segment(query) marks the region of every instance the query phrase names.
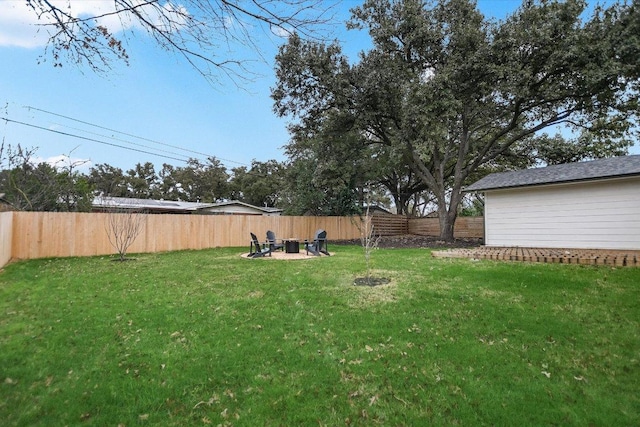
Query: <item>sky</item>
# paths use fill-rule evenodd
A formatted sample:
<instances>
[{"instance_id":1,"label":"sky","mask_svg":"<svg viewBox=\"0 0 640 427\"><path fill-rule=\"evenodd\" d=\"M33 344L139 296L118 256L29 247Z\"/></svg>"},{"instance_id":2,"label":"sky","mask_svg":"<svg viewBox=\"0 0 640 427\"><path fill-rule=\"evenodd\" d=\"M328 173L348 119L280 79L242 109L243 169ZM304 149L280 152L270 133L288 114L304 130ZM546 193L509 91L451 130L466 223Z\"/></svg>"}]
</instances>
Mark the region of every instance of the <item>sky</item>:
<instances>
[{"instance_id":1,"label":"sky","mask_svg":"<svg viewBox=\"0 0 640 427\"><path fill-rule=\"evenodd\" d=\"M279 45L286 42L285 37L257 35L263 61L256 55L249 66L256 75L251 81L238 85L221 77L219 85L212 85L176 54L162 50L145 34L134 29L126 38L125 45L130 58L129 65L117 62L109 73L97 74L86 66L64 63L63 67L54 67L45 52L46 38L42 30L38 31L34 14L28 10L24 0L0 0L0 143L35 149L35 159L61 165L74 164L81 171L88 171L91 166L104 163L127 170L139 163L153 162L158 172L164 163L182 167L189 156L203 160L213 155L229 169L250 165L251 161L286 160L283 147L288 141L287 119L276 117L269 89L275 84L274 59ZM359 0L345 0L338 3L330 37L340 39L344 52L353 58L370 44L364 32L346 31L344 23L349 17L349 9L363 3ZM512 0L479 0L478 5L485 16L499 19L516 10L521 2ZM84 14L113 2L106 0L72 0L72 4L82 5ZM637 145L632 151L640 152Z\"/></svg>"}]
</instances>

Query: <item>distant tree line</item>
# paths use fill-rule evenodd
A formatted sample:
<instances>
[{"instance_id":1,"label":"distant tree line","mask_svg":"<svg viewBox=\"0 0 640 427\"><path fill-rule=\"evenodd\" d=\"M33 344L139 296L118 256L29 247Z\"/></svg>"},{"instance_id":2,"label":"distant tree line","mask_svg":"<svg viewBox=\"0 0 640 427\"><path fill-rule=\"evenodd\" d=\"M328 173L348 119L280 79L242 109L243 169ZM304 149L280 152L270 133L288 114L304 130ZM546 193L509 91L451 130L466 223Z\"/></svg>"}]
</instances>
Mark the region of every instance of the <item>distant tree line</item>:
<instances>
[{"instance_id":1,"label":"distant tree line","mask_svg":"<svg viewBox=\"0 0 640 427\"><path fill-rule=\"evenodd\" d=\"M87 174L79 170L84 162L70 162L54 165L44 162L34 163L35 150L0 144L0 194L15 210L34 211L90 211L95 196L107 196L209 203L236 200L258 206L282 208L288 215L349 215L362 213L372 204L396 210L398 214L410 216L424 216L436 209L435 198L408 167L380 168L375 165L381 160L374 155L358 157L358 151L341 153L337 152L328 153L322 158L313 157L311 150L301 157L293 153L294 142L287 149L291 160L284 162L270 160L263 162L254 160L249 167L244 166L228 169L215 157L208 158L206 162L192 158L183 166L175 166L165 163L157 173L152 162L140 163L127 170L104 163L90 167ZM491 171L512 170L538 164L550 165L626 154L629 142L606 143L586 136L570 141L557 134L553 137L543 135L529 142L536 147L525 149L530 154L502 158L474 176L478 178ZM459 215L482 215L482 199L469 194L460 207Z\"/></svg>"},{"instance_id":2,"label":"distant tree line","mask_svg":"<svg viewBox=\"0 0 640 427\"><path fill-rule=\"evenodd\" d=\"M230 200L239 200L253 205L273 207L278 206L282 200L285 177L283 163L272 160L265 162L253 161L249 168L244 166L228 170L220 161L212 157L203 162L197 159L190 159L184 167L164 164L160 171L156 172L154 165L149 162L136 164L132 169L126 170L103 163L90 167L88 173L79 172L82 163L62 163L58 165L51 165L45 162L33 162L35 150L1 144L0 149L0 194L4 194L3 199L16 210L35 211L90 211L94 197L103 196L173 200L209 203Z\"/></svg>"}]
</instances>

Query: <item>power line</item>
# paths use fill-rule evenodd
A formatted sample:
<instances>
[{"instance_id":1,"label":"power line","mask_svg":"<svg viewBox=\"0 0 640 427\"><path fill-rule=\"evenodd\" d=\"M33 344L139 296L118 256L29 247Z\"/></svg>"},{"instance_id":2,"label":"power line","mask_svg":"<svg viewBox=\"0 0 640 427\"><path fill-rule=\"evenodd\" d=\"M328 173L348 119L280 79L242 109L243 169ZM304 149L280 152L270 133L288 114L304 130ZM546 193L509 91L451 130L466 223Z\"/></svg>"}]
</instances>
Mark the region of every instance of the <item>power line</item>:
<instances>
[{"instance_id":1,"label":"power line","mask_svg":"<svg viewBox=\"0 0 640 427\"><path fill-rule=\"evenodd\" d=\"M82 136L47 128L40 126L28 123L7 118L8 117L0 117L3 120L8 123L13 123L18 124L24 126L33 128L74 138L80 139L101 144L138 152L155 156L162 157L183 162L187 160L178 158L160 154L138 149L98 140L93 138Z\"/></svg>"},{"instance_id":2,"label":"power line","mask_svg":"<svg viewBox=\"0 0 640 427\"><path fill-rule=\"evenodd\" d=\"M67 116L45 110L30 106L25 106L28 110L32 110L42 112L51 115L69 120L105 130L117 133L134 138L161 145L180 150L204 156L209 156L208 154L195 151L191 150L181 147L175 146L157 141L147 138L138 136L128 133L109 128Z\"/></svg>"},{"instance_id":3,"label":"power line","mask_svg":"<svg viewBox=\"0 0 640 427\"><path fill-rule=\"evenodd\" d=\"M150 147L146 145L136 143L115 137L87 131L83 129L77 128L59 123L53 123L57 126L68 128L76 131L83 132L87 134L122 142L128 144L136 146L150 149L158 151L158 152L167 153L171 155L181 156L181 154L157 148ZM188 161L188 158L182 161Z\"/></svg>"},{"instance_id":4,"label":"power line","mask_svg":"<svg viewBox=\"0 0 640 427\"><path fill-rule=\"evenodd\" d=\"M74 138L141 153L187 163L191 157L187 158L179 158L173 156L182 156L181 154L140 144L113 136L104 135L58 123L53 123L56 125L69 128L77 131L140 147L147 148L156 152L133 148L93 138L53 129L0 116L0 120L4 120L7 123L13 123L69 137ZM105 130L152 143L203 156L210 158L240 165L251 168L252 165L180 147L113 129L64 115L31 106L23 106L23 108L40 112ZM260 173L254 172L250 170L245 170L246 175L257 176L264 176ZM157 151L170 154L171 155L159 154Z\"/></svg>"},{"instance_id":5,"label":"power line","mask_svg":"<svg viewBox=\"0 0 640 427\"><path fill-rule=\"evenodd\" d=\"M61 135L69 137L97 143L132 151L178 161L181 162L188 163L188 159L175 157L163 154L160 154L144 150L128 147L113 143L103 141L93 138L52 129L37 125L11 119L7 117L0 117L0 120L4 120L7 123L12 123ZM262 174L246 169L245 174L253 176L262 176ZM126 141L122 141L134 145L142 146L142 145ZM112 139L119 140L118 138L111 137L106 137ZM172 154L179 156L180 154L168 152ZM97 134L96 135L105 137L107 136ZM243 165L245 164L237 162L233 162ZM80 130L84 132L91 133L83 130ZM215 156L209 156L217 159ZM115 132L122 133L122 132L115 131Z\"/></svg>"},{"instance_id":6,"label":"power line","mask_svg":"<svg viewBox=\"0 0 640 427\"><path fill-rule=\"evenodd\" d=\"M165 143L151 139L135 135L99 125L64 115L31 106L23 106L27 109L41 112L47 114L73 121L101 129L127 136L133 138L164 146L202 156L209 157L213 157L219 160L244 166L250 166L248 164L228 159L223 158L209 154ZM138 145L129 141L119 140L128 144ZM113 137L103 136L104 137L116 140L119 139ZM158 154L154 154L152 155L162 156ZM141 150L133 150L137 152ZM118 146L113 144L107 144L111 145ZM127 148L119 146L121 148Z\"/></svg>"}]
</instances>

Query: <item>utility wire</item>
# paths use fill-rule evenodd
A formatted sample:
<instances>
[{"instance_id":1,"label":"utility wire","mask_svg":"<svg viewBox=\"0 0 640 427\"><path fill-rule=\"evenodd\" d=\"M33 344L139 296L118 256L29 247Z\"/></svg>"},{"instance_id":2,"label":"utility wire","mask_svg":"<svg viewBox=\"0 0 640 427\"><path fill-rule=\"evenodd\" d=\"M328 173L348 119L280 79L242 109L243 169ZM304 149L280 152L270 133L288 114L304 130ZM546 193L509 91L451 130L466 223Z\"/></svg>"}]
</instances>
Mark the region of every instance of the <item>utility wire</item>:
<instances>
[{"instance_id":1,"label":"utility wire","mask_svg":"<svg viewBox=\"0 0 640 427\"><path fill-rule=\"evenodd\" d=\"M140 147L145 148L172 155L178 156L182 156L182 154L157 148L151 147L150 146L136 143L123 139L112 136L105 135L88 131L83 129L77 128L59 123L54 123L55 125L91 135L109 139ZM185 158L183 161L187 162L189 158Z\"/></svg>"},{"instance_id":2,"label":"utility wire","mask_svg":"<svg viewBox=\"0 0 640 427\"><path fill-rule=\"evenodd\" d=\"M25 106L26 109L36 111L84 124L90 126L117 133L134 138L179 150L207 157L214 157L219 160L244 166L250 166L241 162L240 162L215 156L210 154L200 152L169 144L143 137L138 136L128 133L109 128L99 125L74 118L31 106ZM131 142L126 142L130 144L135 144ZM139 149L134 151L140 151ZM155 154L157 156L161 155ZM112 137L110 138L117 139Z\"/></svg>"},{"instance_id":3,"label":"utility wire","mask_svg":"<svg viewBox=\"0 0 640 427\"><path fill-rule=\"evenodd\" d=\"M82 136L47 128L40 126L19 121L7 118L8 117L0 117L0 119L8 123L13 123L37 129L70 137L98 143L106 145L138 152L155 156L162 157L182 162L185 162L186 160L175 157L168 156L134 148L124 146L99 140L92 138Z\"/></svg>"},{"instance_id":4,"label":"utility wire","mask_svg":"<svg viewBox=\"0 0 640 427\"><path fill-rule=\"evenodd\" d=\"M11 119L7 117L0 117L0 120L4 120L7 123L12 123L41 130L65 136L115 147L163 158L174 160L181 162L188 163L188 159L175 157L130 147L125 146L96 139L44 127L16 120ZM95 134L93 135L102 136L111 139L124 142L133 145L141 146L147 148L152 148L142 145L112 137L108 137L103 135ZM250 170L246 170L245 173L252 176L264 176L261 174ZM162 150L158 150L160 151L169 153L179 157L181 155L179 154ZM126 133L113 130L115 132L127 135ZM250 166L239 162L233 162L246 166ZM80 131L92 134L91 132L80 130ZM206 156L209 157L213 157L217 159L224 160L213 156ZM144 139L146 138L135 137L139 139ZM102 129L110 130L107 127ZM191 151L185 149L183 151ZM102 127L100 126L94 125L97 127Z\"/></svg>"}]
</instances>

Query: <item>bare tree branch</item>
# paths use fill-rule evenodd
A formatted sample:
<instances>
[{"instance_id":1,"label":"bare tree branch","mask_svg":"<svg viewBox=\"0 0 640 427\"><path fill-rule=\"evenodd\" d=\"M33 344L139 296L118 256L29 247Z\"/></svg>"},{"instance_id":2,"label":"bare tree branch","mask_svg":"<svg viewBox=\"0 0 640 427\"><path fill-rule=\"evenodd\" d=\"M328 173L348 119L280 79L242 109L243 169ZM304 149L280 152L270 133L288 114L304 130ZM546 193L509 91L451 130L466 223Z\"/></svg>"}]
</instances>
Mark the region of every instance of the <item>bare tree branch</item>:
<instances>
[{"instance_id":1,"label":"bare tree branch","mask_svg":"<svg viewBox=\"0 0 640 427\"><path fill-rule=\"evenodd\" d=\"M266 37L285 37L295 33L306 38L323 40L333 19L334 0L254 0L246 1L224 0L113 0L113 9L98 12L90 16L78 15L74 6L81 2L74 0L67 0L66 8L49 0L26 0L27 4L37 16L44 28L51 29L51 34L44 54L50 54L56 68L67 62L87 65L96 72L102 73L110 71L114 62L121 61L128 63L129 57L123 43L131 35L138 36L138 31L142 30L155 41L158 46L181 57L210 83L219 83L220 74L224 75L236 84L250 80L255 76L247 65L251 60L243 56L239 51L249 51L260 60L265 61L259 42ZM115 17L119 18L120 26L109 23Z\"/></svg>"},{"instance_id":2,"label":"bare tree branch","mask_svg":"<svg viewBox=\"0 0 640 427\"><path fill-rule=\"evenodd\" d=\"M141 232L146 221L146 216L138 210L130 209L116 209L111 213L107 214L105 222L105 229L107 233L109 241L119 255L119 261L125 261L128 248L132 245Z\"/></svg>"}]
</instances>

